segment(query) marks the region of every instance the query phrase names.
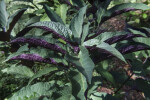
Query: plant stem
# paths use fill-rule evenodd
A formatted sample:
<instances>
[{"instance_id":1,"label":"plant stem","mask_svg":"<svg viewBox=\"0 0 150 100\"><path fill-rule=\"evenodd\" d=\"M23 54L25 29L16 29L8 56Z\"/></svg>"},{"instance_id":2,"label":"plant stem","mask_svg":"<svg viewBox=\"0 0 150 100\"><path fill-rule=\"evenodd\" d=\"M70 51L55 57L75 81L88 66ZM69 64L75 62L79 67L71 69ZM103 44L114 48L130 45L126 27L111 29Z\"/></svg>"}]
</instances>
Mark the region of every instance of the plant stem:
<instances>
[{"instance_id":1,"label":"plant stem","mask_svg":"<svg viewBox=\"0 0 150 100\"><path fill-rule=\"evenodd\" d=\"M131 78L134 74L133 71L132 73L123 83L115 92L114 94L117 94L120 90Z\"/></svg>"}]
</instances>

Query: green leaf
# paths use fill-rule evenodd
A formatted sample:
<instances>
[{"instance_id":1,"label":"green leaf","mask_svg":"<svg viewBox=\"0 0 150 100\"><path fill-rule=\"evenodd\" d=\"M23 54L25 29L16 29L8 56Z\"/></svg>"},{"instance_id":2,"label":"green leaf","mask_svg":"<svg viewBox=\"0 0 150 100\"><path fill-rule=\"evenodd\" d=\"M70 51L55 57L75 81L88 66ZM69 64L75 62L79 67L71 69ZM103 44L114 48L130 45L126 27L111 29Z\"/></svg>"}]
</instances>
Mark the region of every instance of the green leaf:
<instances>
[{"instance_id":1,"label":"green leaf","mask_svg":"<svg viewBox=\"0 0 150 100\"><path fill-rule=\"evenodd\" d=\"M90 23L86 23L88 24L84 25L83 30L83 32L81 40L81 44L83 44L85 39L86 39L87 36L89 31L89 27Z\"/></svg>"},{"instance_id":2,"label":"green leaf","mask_svg":"<svg viewBox=\"0 0 150 100\"><path fill-rule=\"evenodd\" d=\"M49 58L50 56L51 54L52 56L52 52L48 52L51 50L40 47L36 47L38 48L31 47L30 49L30 53L33 54L39 54L39 56L41 56L43 58Z\"/></svg>"},{"instance_id":3,"label":"green leaf","mask_svg":"<svg viewBox=\"0 0 150 100\"><path fill-rule=\"evenodd\" d=\"M85 42L84 45L87 46L92 46L96 45L97 48L101 48L100 49L105 51L115 56L126 63L127 63L125 59L121 53L115 48L108 44L104 42L101 42L97 39L92 39L90 40Z\"/></svg>"},{"instance_id":4,"label":"green leaf","mask_svg":"<svg viewBox=\"0 0 150 100\"><path fill-rule=\"evenodd\" d=\"M107 51L111 54L115 56L126 63L127 63L124 57L123 56L117 49L106 43L102 42L102 43L96 46L97 47L99 48Z\"/></svg>"},{"instance_id":5,"label":"green leaf","mask_svg":"<svg viewBox=\"0 0 150 100\"><path fill-rule=\"evenodd\" d=\"M2 0L0 3L0 28L1 28L5 29L6 32L6 28L6 27L8 19L8 14L6 10L6 6L4 0Z\"/></svg>"},{"instance_id":6,"label":"green leaf","mask_svg":"<svg viewBox=\"0 0 150 100\"><path fill-rule=\"evenodd\" d=\"M51 82L43 82L37 83L33 85L26 86L21 89L15 93L14 93L12 97L7 100L24 100L25 97L28 98L32 96L37 97L39 97L43 95L47 95L51 96L51 95L53 91L51 88L54 86L54 82L53 81Z\"/></svg>"},{"instance_id":7,"label":"green leaf","mask_svg":"<svg viewBox=\"0 0 150 100\"><path fill-rule=\"evenodd\" d=\"M150 38L134 38L133 40L137 42L143 43L149 46L150 46L149 41L150 43Z\"/></svg>"},{"instance_id":8,"label":"green leaf","mask_svg":"<svg viewBox=\"0 0 150 100\"><path fill-rule=\"evenodd\" d=\"M46 49L41 47L36 47L38 48L31 47L30 50L30 54L37 54L43 58L52 58L56 61L54 62L60 63L61 62L65 64L67 64L66 60L64 59L63 58L63 57L59 55L54 53L55 52L48 50L50 49Z\"/></svg>"},{"instance_id":9,"label":"green leaf","mask_svg":"<svg viewBox=\"0 0 150 100\"><path fill-rule=\"evenodd\" d=\"M113 32L105 32L97 36L96 39L97 39L102 42L103 42L108 39L114 37L114 36L125 35L128 33L124 31L121 32L117 31Z\"/></svg>"},{"instance_id":10,"label":"green leaf","mask_svg":"<svg viewBox=\"0 0 150 100\"><path fill-rule=\"evenodd\" d=\"M140 31L128 28L130 29L128 30L134 34L140 34L144 36L145 37L147 37L146 34Z\"/></svg>"},{"instance_id":11,"label":"green leaf","mask_svg":"<svg viewBox=\"0 0 150 100\"><path fill-rule=\"evenodd\" d=\"M83 6L71 21L70 25L70 29L72 30L76 43L77 41L80 45L80 40L82 32L82 27L84 19L84 16L86 12L87 6L84 7Z\"/></svg>"},{"instance_id":12,"label":"green leaf","mask_svg":"<svg viewBox=\"0 0 150 100\"><path fill-rule=\"evenodd\" d=\"M103 100L103 99L107 94L108 93L100 92L96 92L92 94L91 93L90 100Z\"/></svg>"},{"instance_id":13,"label":"green leaf","mask_svg":"<svg viewBox=\"0 0 150 100\"><path fill-rule=\"evenodd\" d=\"M150 98L150 94L149 89L150 91L150 81L148 81L141 79L136 79L136 82L138 89L142 90L144 92L145 96Z\"/></svg>"},{"instance_id":14,"label":"green leaf","mask_svg":"<svg viewBox=\"0 0 150 100\"><path fill-rule=\"evenodd\" d=\"M59 90L56 95L57 98L53 98L56 100L76 100L74 96L72 95L72 91L75 91L73 90L72 89L71 84L67 84L64 86L59 88ZM59 96L60 97L57 96L58 94ZM54 94L55 94L55 93L54 92Z\"/></svg>"},{"instance_id":15,"label":"green leaf","mask_svg":"<svg viewBox=\"0 0 150 100\"><path fill-rule=\"evenodd\" d=\"M84 42L84 45L87 46L92 46L100 44L100 41L97 39L91 39L89 40Z\"/></svg>"},{"instance_id":16,"label":"green leaf","mask_svg":"<svg viewBox=\"0 0 150 100\"><path fill-rule=\"evenodd\" d=\"M23 4L19 4L8 8L8 12L12 12L17 10L20 9L25 8L29 8L34 9L34 7L30 5Z\"/></svg>"},{"instance_id":17,"label":"green leaf","mask_svg":"<svg viewBox=\"0 0 150 100\"><path fill-rule=\"evenodd\" d=\"M106 80L110 82L115 86L116 86L116 83L114 78L111 74L111 73L106 70L101 67L103 66L98 66L97 69L98 73L102 75L101 76L105 78Z\"/></svg>"},{"instance_id":18,"label":"green leaf","mask_svg":"<svg viewBox=\"0 0 150 100\"><path fill-rule=\"evenodd\" d=\"M72 90L74 96L75 96L77 100L86 100L85 95L84 95L87 88L87 84L86 79L79 71L70 71L69 73L72 86L72 88L73 92Z\"/></svg>"},{"instance_id":19,"label":"green leaf","mask_svg":"<svg viewBox=\"0 0 150 100\"><path fill-rule=\"evenodd\" d=\"M56 13L60 16L64 23L66 23L67 14L68 6L66 4L63 4L59 5L56 9Z\"/></svg>"},{"instance_id":20,"label":"green leaf","mask_svg":"<svg viewBox=\"0 0 150 100\"><path fill-rule=\"evenodd\" d=\"M16 66L18 65L13 65L9 68L6 68L2 70L3 73L12 74L13 74L17 77L15 78L30 78L34 75L33 71L29 68L25 66L20 65Z\"/></svg>"},{"instance_id":21,"label":"green leaf","mask_svg":"<svg viewBox=\"0 0 150 100\"><path fill-rule=\"evenodd\" d=\"M16 12L16 13L9 17L7 24L8 31L9 35L10 33L19 19L20 19L23 14L27 9L28 8L24 8L20 10Z\"/></svg>"},{"instance_id":22,"label":"green leaf","mask_svg":"<svg viewBox=\"0 0 150 100\"><path fill-rule=\"evenodd\" d=\"M105 9L101 7L100 6L96 13L97 21L98 25L100 23L102 18L105 13Z\"/></svg>"},{"instance_id":23,"label":"green leaf","mask_svg":"<svg viewBox=\"0 0 150 100\"><path fill-rule=\"evenodd\" d=\"M38 22L31 25L28 27L38 27L36 28L41 27L45 27L41 29L47 29L51 31L52 31L52 30L65 37L69 39L69 37L70 39L72 35L72 31L68 28L66 27L62 24L54 22L50 21L52 22L46 21L42 22Z\"/></svg>"},{"instance_id":24,"label":"green leaf","mask_svg":"<svg viewBox=\"0 0 150 100\"><path fill-rule=\"evenodd\" d=\"M32 81L37 78L50 73L54 71L59 70L55 67L49 67L51 68L46 68L42 69L33 75L29 81L28 84L31 84Z\"/></svg>"},{"instance_id":25,"label":"green leaf","mask_svg":"<svg viewBox=\"0 0 150 100\"><path fill-rule=\"evenodd\" d=\"M65 59L70 62L74 64L75 64L76 67L79 71L80 72L84 75L89 83L90 85L91 81L94 67L95 66L93 61L92 60L89 56L89 52L88 51L85 47L81 46L80 49L81 50L77 58L77 56L72 56L68 54L65 56Z\"/></svg>"},{"instance_id":26,"label":"green leaf","mask_svg":"<svg viewBox=\"0 0 150 100\"><path fill-rule=\"evenodd\" d=\"M88 87L88 92L87 97L90 98L90 95L96 92L97 92L98 87L102 85L102 82L101 77L97 76L96 76L92 78L92 82Z\"/></svg>"},{"instance_id":27,"label":"green leaf","mask_svg":"<svg viewBox=\"0 0 150 100\"><path fill-rule=\"evenodd\" d=\"M31 19L27 21L25 25L26 26L28 26L29 25L40 21L40 17L39 16L35 16L31 18L29 18Z\"/></svg>"},{"instance_id":28,"label":"green leaf","mask_svg":"<svg viewBox=\"0 0 150 100\"><path fill-rule=\"evenodd\" d=\"M52 21L56 22L60 22L61 24L65 24L64 23L60 17L60 16L57 15L50 7L45 4L46 5L43 5L44 8L46 13L51 20Z\"/></svg>"},{"instance_id":29,"label":"green leaf","mask_svg":"<svg viewBox=\"0 0 150 100\"><path fill-rule=\"evenodd\" d=\"M25 51L28 51L29 50L28 45L29 44L26 44L22 46L17 50L18 54L20 51L21 53Z\"/></svg>"},{"instance_id":30,"label":"green leaf","mask_svg":"<svg viewBox=\"0 0 150 100\"><path fill-rule=\"evenodd\" d=\"M85 47L81 46L80 49L81 50L79 54L79 56L80 60L79 60L82 67L84 71L80 73L84 73L82 74L86 76L84 77L86 77L88 82L91 83L92 76L94 67L95 65L91 58L89 57L89 53L87 49Z\"/></svg>"},{"instance_id":31,"label":"green leaf","mask_svg":"<svg viewBox=\"0 0 150 100\"><path fill-rule=\"evenodd\" d=\"M42 15L40 19L40 21L51 21L47 15L46 13Z\"/></svg>"}]
</instances>

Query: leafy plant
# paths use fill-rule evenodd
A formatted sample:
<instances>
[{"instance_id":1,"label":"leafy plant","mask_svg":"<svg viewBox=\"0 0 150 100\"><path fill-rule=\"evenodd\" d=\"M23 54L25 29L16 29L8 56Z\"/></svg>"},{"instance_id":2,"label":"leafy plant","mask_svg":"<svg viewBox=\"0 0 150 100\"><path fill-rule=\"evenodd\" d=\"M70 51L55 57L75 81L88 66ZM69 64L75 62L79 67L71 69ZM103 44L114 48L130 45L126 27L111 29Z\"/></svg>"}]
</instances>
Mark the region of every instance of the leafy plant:
<instances>
[{"instance_id":1,"label":"leafy plant","mask_svg":"<svg viewBox=\"0 0 150 100\"><path fill-rule=\"evenodd\" d=\"M8 16L8 14L6 10L6 6L4 2L4 0L2 0L0 3L0 15L1 13L0 20L0 29L1 27L2 31L0 31L0 38L1 36L0 41L10 41L11 33L12 30L19 19L23 14L26 10L26 8L24 8L18 11L14 14L12 16Z\"/></svg>"},{"instance_id":2,"label":"leafy plant","mask_svg":"<svg viewBox=\"0 0 150 100\"><path fill-rule=\"evenodd\" d=\"M39 71L33 75L33 73L26 68L24 69L32 74L28 75L29 80L29 84L20 90L13 94L14 95L8 99L13 100L28 100L32 99L39 100L51 99L60 100L98 100L112 100L110 99L117 100L117 95L120 94L120 90L126 82L122 83L117 82L115 78L113 73L109 72L109 68L108 63L104 64L103 65L103 61L115 57L127 64L135 65L122 55L142 50L149 50L150 46L146 43L143 43L144 39L149 39L149 28L138 28L130 27L127 25L126 29L121 32L108 32L105 30L101 29L101 24L107 20L113 17L123 13L139 9L144 10L150 9L150 7L144 4L125 3L123 4L117 5L109 9L107 9L111 1L112 0L102 0L104 1L97 0L86 2L83 0L64 0L65 3L71 6L74 11L75 11L74 16L69 22L69 24L65 23L58 14L54 11L47 5L43 3L43 7L47 15L51 21L37 22L27 26L21 31L17 33L16 38L9 42L12 45L19 44L20 48L14 53L9 56L5 61L11 61L15 60L28 61L34 62L36 64L38 62L45 63L51 66L43 68L45 66L39 66ZM99 86L104 86L104 84L110 84L110 88L114 88L113 93L111 94L99 92L97 90ZM29 31L34 28L44 30L45 32L38 36L29 34ZM12 68L15 69L16 67L19 71L20 68L16 66L15 68L12 67L2 70L5 72L13 72ZM145 84L149 86L149 81L142 83L137 85ZM146 89L141 86L140 89L145 93ZM149 94L145 94L146 98L149 98ZM130 80L133 74L126 80ZM32 70L36 66L31 66ZM144 68L148 71L148 67ZM141 41L137 39L143 39ZM136 81L142 81L137 79ZM57 78L62 77L64 78Z\"/></svg>"}]
</instances>

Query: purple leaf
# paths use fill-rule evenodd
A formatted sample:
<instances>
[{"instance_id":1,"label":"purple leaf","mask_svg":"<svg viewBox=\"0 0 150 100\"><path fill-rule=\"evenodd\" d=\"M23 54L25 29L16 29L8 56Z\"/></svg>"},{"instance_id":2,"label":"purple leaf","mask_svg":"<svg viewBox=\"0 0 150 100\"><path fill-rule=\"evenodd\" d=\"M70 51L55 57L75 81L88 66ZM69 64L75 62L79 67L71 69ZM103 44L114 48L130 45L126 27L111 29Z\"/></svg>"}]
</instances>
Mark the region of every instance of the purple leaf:
<instances>
[{"instance_id":1,"label":"purple leaf","mask_svg":"<svg viewBox=\"0 0 150 100\"><path fill-rule=\"evenodd\" d=\"M127 40L137 37L144 37L142 35L138 34L128 34L124 35L121 35L112 37L104 41L107 42L105 43L112 44L120 41Z\"/></svg>"},{"instance_id":2,"label":"purple leaf","mask_svg":"<svg viewBox=\"0 0 150 100\"><path fill-rule=\"evenodd\" d=\"M12 45L14 43L28 43L32 45L40 46L45 48L50 49L57 52L61 52L63 54L67 53L66 52L66 51L62 49L62 48L57 45L49 43L46 41L41 39L33 38L18 38L16 39L11 41Z\"/></svg>"}]
</instances>

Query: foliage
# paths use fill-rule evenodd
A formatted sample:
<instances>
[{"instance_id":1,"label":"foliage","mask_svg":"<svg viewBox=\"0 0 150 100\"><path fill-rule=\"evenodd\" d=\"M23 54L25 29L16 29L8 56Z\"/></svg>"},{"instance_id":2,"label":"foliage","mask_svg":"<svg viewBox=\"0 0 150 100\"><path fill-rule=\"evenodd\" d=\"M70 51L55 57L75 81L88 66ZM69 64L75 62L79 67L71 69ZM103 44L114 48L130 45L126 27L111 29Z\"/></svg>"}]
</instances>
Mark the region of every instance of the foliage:
<instances>
[{"instance_id":1,"label":"foliage","mask_svg":"<svg viewBox=\"0 0 150 100\"><path fill-rule=\"evenodd\" d=\"M145 78L149 73L149 54L150 46L148 42L150 35L150 29L145 27L139 28L131 26L127 24L124 30L120 32L107 32L107 30L100 27L106 21L111 18L126 12L138 10L149 10L150 7L145 4L139 3L123 3L110 8L109 7L111 0L90 0L86 1L82 0L55 0L53 1L49 0L45 2L39 2L40 6L31 0L18 0L16 1L29 2L34 6L33 8L29 7L28 9L37 9L33 11L34 16L25 18L24 15L31 16L31 13L22 14L27 10L23 8L10 17L8 17L4 1L0 1L0 11L1 15L0 18L1 34L3 38L1 39L2 43L7 43L7 47L8 49L5 61L2 62L8 64L6 68L0 70L5 74L10 74L17 79L25 80L25 82L20 85L19 89L14 89L14 92L9 93L8 100L54 100L112 100L116 100L121 99L117 96L121 94L121 88L126 84L132 88L130 89L143 91L146 99L150 98L148 93L149 81ZM131 74L127 76L124 72L122 76L118 71L109 70L114 68L110 64L115 57L118 61L130 66ZM20 18L21 22L29 19L32 18L24 27L24 28L18 31L14 31L15 35L11 35L16 23ZM97 88L106 86L110 85L106 88L113 88L111 93L109 92L99 92ZM143 62L140 57L140 52L147 57ZM131 77L136 74L136 78L134 81ZM66 8L68 9L62 11L60 10ZM48 18L43 19L43 15ZM116 79L122 77L120 81ZM135 55L139 56L137 59ZM138 66L135 64L140 63ZM132 83L129 82L130 79ZM42 4L42 8L40 8Z\"/></svg>"}]
</instances>

